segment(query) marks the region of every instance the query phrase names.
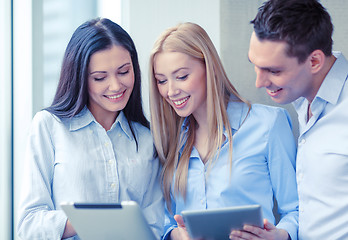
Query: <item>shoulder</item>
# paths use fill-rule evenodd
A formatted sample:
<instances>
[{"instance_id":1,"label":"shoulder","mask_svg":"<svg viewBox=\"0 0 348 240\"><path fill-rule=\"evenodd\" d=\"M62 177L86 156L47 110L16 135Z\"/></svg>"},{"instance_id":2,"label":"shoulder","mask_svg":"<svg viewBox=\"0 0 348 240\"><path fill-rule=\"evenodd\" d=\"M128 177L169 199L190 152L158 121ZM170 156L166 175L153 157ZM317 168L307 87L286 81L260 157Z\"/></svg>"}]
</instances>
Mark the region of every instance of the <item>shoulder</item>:
<instances>
[{"instance_id":1,"label":"shoulder","mask_svg":"<svg viewBox=\"0 0 348 240\"><path fill-rule=\"evenodd\" d=\"M45 128L51 131L54 129L61 128L67 128L69 125L72 119L62 119L51 113L46 110L42 110L38 112L37 112L34 117L33 116L31 127L32 125L32 129L43 129Z\"/></svg>"},{"instance_id":2,"label":"shoulder","mask_svg":"<svg viewBox=\"0 0 348 240\"><path fill-rule=\"evenodd\" d=\"M264 104L252 104L249 114L248 118L252 121L258 124L268 126L268 128L273 128L277 126L281 126L288 125L292 126L290 116L287 110L283 108L279 107L263 105Z\"/></svg>"},{"instance_id":3,"label":"shoulder","mask_svg":"<svg viewBox=\"0 0 348 240\"><path fill-rule=\"evenodd\" d=\"M279 116L287 116L289 115L286 109L279 107L271 106L260 104L252 104L251 110L250 113L257 116L261 116L266 118L267 119L275 118Z\"/></svg>"},{"instance_id":4,"label":"shoulder","mask_svg":"<svg viewBox=\"0 0 348 240\"><path fill-rule=\"evenodd\" d=\"M58 117L51 113L46 110L41 110L34 115L33 119L33 123L43 123L45 122L49 124L53 124L55 122L62 122Z\"/></svg>"}]
</instances>

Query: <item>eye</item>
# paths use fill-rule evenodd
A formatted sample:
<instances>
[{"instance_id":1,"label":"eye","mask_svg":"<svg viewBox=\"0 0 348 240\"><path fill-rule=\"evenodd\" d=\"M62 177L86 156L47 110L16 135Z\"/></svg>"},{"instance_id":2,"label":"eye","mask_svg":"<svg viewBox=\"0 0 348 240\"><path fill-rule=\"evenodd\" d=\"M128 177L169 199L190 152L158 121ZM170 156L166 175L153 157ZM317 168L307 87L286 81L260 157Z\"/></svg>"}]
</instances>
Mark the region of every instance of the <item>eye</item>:
<instances>
[{"instance_id":1,"label":"eye","mask_svg":"<svg viewBox=\"0 0 348 240\"><path fill-rule=\"evenodd\" d=\"M101 77L99 78L95 77L94 80L97 81L101 81L105 79L105 77Z\"/></svg>"},{"instance_id":2,"label":"eye","mask_svg":"<svg viewBox=\"0 0 348 240\"><path fill-rule=\"evenodd\" d=\"M129 68L128 70L122 71L119 72L120 75L125 75L129 73Z\"/></svg>"},{"instance_id":3,"label":"eye","mask_svg":"<svg viewBox=\"0 0 348 240\"><path fill-rule=\"evenodd\" d=\"M189 74L187 74L183 76L178 76L177 79L179 80L183 80L187 79L187 78Z\"/></svg>"},{"instance_id":4,"label":"eye","mask_svg":"<svg viewBox=\"0 0 348 240\"><path fill-rule=\"evenodd\" d=\"M157 79L157 83L158 85L162 85L166 83L167 80L165 79L166 80L161 80Z\"/></svg>"},{"instance_id":5,"label":"eye","mask_svg":"<svg viewBox=\"0 0 348 240\"><path fill-rule=\"evenodd\" d=\"M269 70L269 72L273 75L277 75L281 72L278 70Z\"/></svg>"}]
</instances>

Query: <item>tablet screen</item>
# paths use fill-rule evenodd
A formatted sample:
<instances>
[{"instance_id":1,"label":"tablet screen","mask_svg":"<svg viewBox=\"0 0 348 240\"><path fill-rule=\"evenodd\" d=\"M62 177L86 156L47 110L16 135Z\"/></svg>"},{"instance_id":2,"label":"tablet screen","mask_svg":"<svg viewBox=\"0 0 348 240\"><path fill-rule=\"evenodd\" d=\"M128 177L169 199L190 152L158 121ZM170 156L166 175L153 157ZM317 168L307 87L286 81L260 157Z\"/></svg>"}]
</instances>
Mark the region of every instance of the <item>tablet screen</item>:
<instances>
[{"instance_id":1,"label":"tablet screen","mask_svg":"<svg viewBox=\"0 0 348 240\"><path fill-rule=\"evenodd\" d=\"M229 239L229 235L231 230L238 229L242 229L245 224L257 226L263 228L263 222L261 210L261 205L244 205L246 206L231 207L214 209L183 211L182 214L188 232L192 238L200 238L212 240Z\"/></svg>"}]
</instances>

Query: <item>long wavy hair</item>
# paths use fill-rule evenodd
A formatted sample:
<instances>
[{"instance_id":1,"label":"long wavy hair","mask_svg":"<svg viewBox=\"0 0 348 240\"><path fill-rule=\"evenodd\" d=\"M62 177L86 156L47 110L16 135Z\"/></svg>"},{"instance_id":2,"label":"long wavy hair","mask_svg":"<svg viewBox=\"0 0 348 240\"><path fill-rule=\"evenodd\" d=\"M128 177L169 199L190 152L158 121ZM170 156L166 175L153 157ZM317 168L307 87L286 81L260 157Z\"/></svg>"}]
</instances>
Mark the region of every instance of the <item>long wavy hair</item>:
<instances>
[{"instance_id":1,"label":"long wavy hair","mask_svg":"<svg viewBox=\"0 0 348 240\"><path fill-rule=\"evenodd\" d=\"M117 24L106 18L97 18L88 21L79 26L73 34L67 46L64 56L58 85L53 102L46 110L61 118L70 118L76 116L87 104L89 99L88 88L88 68L92 54L99 51L110 48L114 45L121 46L129 52L134 69L134 87L128 102L123 110L137 144L138 144L132 127L131 122L138 122L149 129L149 123L144 115L142 106L141 93L141 76L137 52L133 41L127 32Z\"/></svg>"},{"instance_id":2,"label":"long wavy hair","mask_svg":"<svg viewBox=\"0 0 348 240\"><path fill-rule=\"evenodd\" d=\"M229 80L226 74L217 52L211 40L205 30L197 24L187 22L168 29L162 33L154 45L150 58L149 70L150 76L150 100L151 122L151 129L159 158L163 164L162 175L164 196L167 202L168 209L170 209L171 203L171 187L175 172L174 187L174 196L180 194L186 199L186 190L188 170L190 156L194 142L195 130L196 122L193 116L189 116L188 123L188 132L184 136L180 130L185 118L178 116L175 111L159 93L154 73L154 59L157 54L163 52L178 52L186 54L204 63L206 72L207 96L207 110L211 113L207 115L209 132L209 152L207 158L210 163L216 159L224 140L223 134L225 129L227 131L229 144L229 154L231 166L232 166L232 132L227 112L227 107L232 95L234 100L247 103L250 109L250 104L242 98ZM179 153L182 147L183 150L180 156Z\"/></svg>"}]
</instances>

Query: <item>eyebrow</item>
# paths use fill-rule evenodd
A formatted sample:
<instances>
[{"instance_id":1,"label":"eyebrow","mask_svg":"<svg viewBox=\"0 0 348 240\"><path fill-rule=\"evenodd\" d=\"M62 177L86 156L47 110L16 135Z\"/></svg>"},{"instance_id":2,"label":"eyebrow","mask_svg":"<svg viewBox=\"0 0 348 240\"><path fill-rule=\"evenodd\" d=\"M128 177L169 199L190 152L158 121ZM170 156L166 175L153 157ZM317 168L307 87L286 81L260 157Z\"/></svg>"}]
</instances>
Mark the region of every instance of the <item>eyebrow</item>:
<instances>
[{"instance_id":1,"label":"eyebrow","mask_svg":"<svg viewBox=\"0 0 348 240\"><path fill-rule=\"evenodd\" d=\"M190 68L187 67L181 67L171 73L172 75L175 74L181 70L185 70ZM164 76L164 74L159 73L155 73L155 77L157 75Z\"/></svg>"},{"instance_id":2,"label":"eyebrow","mask_svg":"<svg viewBox=\"0 0 348 240\"><path fill-rule=\"evenodd\" d=\"M131 65L131 63L129 62L126 63L117 68L117 70L119 70L126 66ZM89 73L90 75L98 73L104 73L107 71L97 71L99 70L92 72Z\"/></svg>"},{"instance_id":3,"label":"eyebrow","mask_svg":"<svg viewBox=\"0 0 348 240\"><path fill-rule=\"evenodd\" d=\"M283 68L276 66L264 67L260 67L256 65L252 62L251 61L248 55L247 57L249 62L260 69L268 71L275 70L280 70Z\"/></svg>"}]
</instances>

